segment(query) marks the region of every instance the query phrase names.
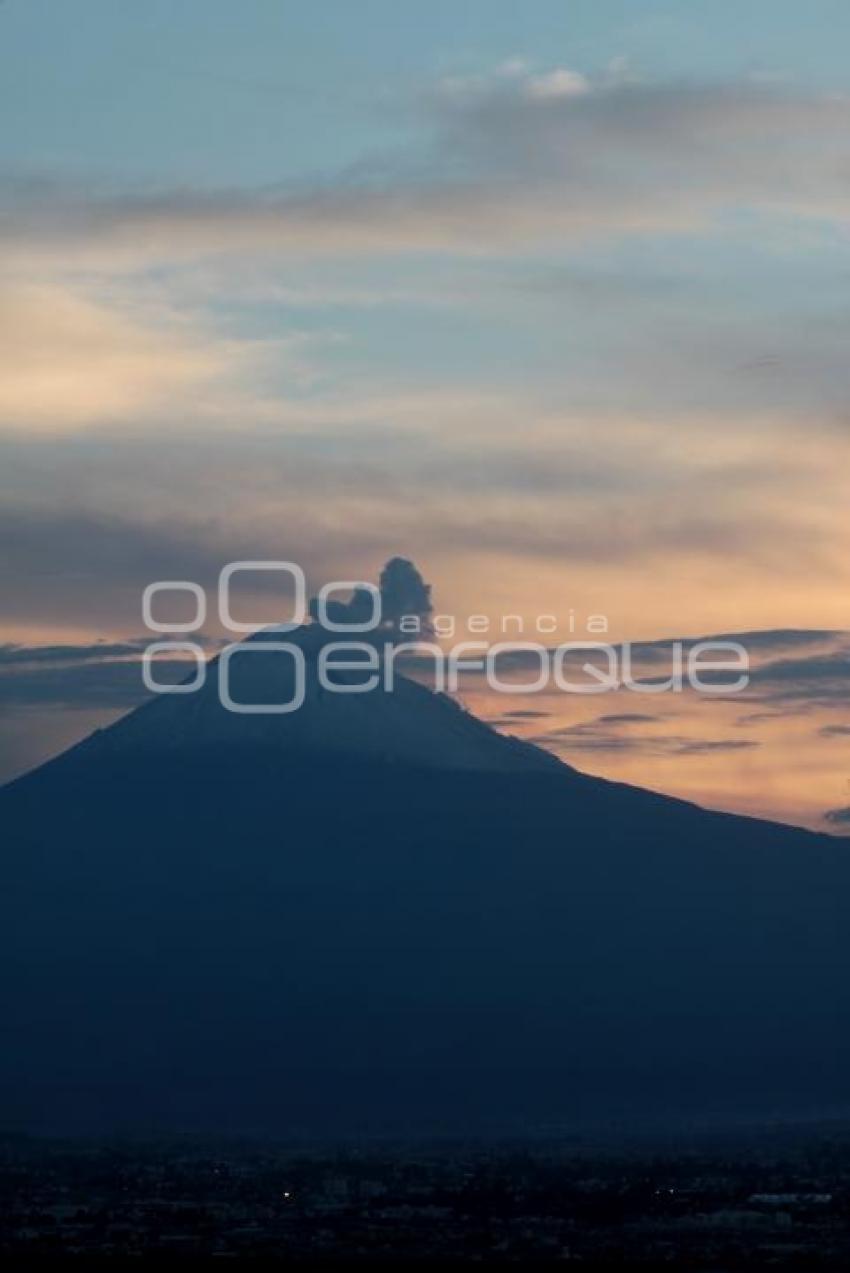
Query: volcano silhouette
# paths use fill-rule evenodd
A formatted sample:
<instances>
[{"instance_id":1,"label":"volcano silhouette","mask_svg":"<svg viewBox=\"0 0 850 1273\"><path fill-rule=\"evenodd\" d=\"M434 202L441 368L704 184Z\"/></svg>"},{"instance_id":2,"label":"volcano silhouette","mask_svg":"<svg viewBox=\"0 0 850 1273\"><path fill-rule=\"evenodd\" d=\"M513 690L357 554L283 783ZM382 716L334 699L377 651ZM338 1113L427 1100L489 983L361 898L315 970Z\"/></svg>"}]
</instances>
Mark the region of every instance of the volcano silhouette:
<instances>
[{"instance_id":1,"label":"volcano silhouette","mask_svg":"<svg viewBox=\"0 0 850 1273\"><path fill-rule=\"evenodd\" d=\"M8 1127L67 1132L202 1130L331 1135L354 1132L513 1131L611 1118L826 1113L850 1106L850 1019L848 1015L850 860L847 841L731 815L583 775L530 745L503 737L450 701L400 676L393 690L333 694L315 681L315 649L304 631L307 689L301 709L282 715L237 714L220 707L213 663L202 690L158 697L0 793L3 857L0 1119ZM259 645L233 662L233 697L245 702L283 702L291 696L292 662Z\"/></svg>"}]
</instances>

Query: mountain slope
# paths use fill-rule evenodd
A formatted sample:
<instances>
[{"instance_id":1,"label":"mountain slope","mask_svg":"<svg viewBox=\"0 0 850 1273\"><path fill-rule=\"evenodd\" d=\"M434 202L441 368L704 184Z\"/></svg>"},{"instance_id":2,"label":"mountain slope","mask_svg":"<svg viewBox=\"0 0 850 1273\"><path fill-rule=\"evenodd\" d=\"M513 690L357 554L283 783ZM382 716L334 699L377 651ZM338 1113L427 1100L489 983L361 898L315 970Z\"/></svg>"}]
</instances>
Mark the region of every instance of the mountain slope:
<instances>
[{"instance_id":1,"label":"mountain slope","mask_svg":"<svg viewBox=\"0 0 850 1273\"><path fill-rule=\"evenodd\" d=\"M2 1118L27 1127L72 1130L191 1128L338 1133L352 1130L507 1129L618 1113L822 1111L850 1100L846 914L850 876L847 841L727 815L591 778L509 741L409 682L391 703L377 695L308 697L302 716L237 717L189 695L158 700L0 794L4 850L0 956L12 973L0 1001Z\"/></svg>"},{"instance_id":2,"label":"mountain slope","mask_svg":"<svg viewBox=\"0 0 850 1273\"><path fill-rule=\"evenodd\" d=\"M331 674L335 689L322 688L317 677L317 659L322 643L321 631L309 626L280 637L272 630L261 631L247 641L231 663L228 680L230 694L238 705L286 705L297 701L293 657L270 647L270 642L282 640L301 649L305 657L304 703L295 711L240 714L222 707L218 658L208 664L204 686L189 694L162 694L85 742L86 763L96 763L106 750L112 756L167 751L174 753L225 748L273 749L281 765L308 753L428 767L513 771L551 769L559 763L547 753L520 740L501 735L459 707L455 701L396 673L388 689L383 675L374 689L356 692L367 680L367 673L337 670Z\"/></svg>"}]
</instances>

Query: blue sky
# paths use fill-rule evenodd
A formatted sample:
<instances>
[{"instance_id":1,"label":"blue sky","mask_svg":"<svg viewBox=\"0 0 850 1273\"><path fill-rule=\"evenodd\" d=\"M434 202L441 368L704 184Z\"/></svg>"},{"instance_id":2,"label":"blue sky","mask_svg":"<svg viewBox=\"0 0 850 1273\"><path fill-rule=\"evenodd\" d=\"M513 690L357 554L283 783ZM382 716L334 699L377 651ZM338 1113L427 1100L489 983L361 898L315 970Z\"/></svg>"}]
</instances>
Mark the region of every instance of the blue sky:
<instances>
[{"instance_id":1,"label":"blue sky","mask_svg":"<svg viewBox=\"0 0 850 1273\"><path fill-rule=\"evenodd\" d=\"M8 1L0 7L1 231L5 245L0 445L5 446L6 500L23 579L5 618L16 628L103 626L120 635L134 620L138 571L116 561L113 579L76 567L77 593L29 608L30 581L58 539L89 560L94 526L110 526L130 560L159 571L163 558L207 569L241 544L268 553L283 538L315 574L373 570L379 556L402 550L432 562L455 606L476 580L479 607L498 604L506 568L514 574L520 607L557 588L610 611L625 636L640 621L653 631L781 624L806 602L814 625L839 625L846 568L842 467L846 452L848 101L841 52L850 16L843 5L606 3L442 4L144 3Z\"/></svg>"},{"instance_id":2,"label":"blue sky","mask_svg":"<svg viewBox=\"0 0 850 1273\"><path fill-rule=\"evenodd\" d=\"M563 62L590 74L623 57L647 74L664 78L787 77L811 86L836 87L846 80L846 7L841 0L759 0L663 3L599 0L471 0L326 2L320 8L281 0L150 0L140 5L123 0L5 0L0 31L0 87L5 125L0 148L3 163L33 171L57 169L113 179L222 184L278 180L355 163L365 150L396 142L414 122L409 118L411 90L426 89L438 76L473 74L518 56L543 66Z\"/></svg>"}]
</instances>

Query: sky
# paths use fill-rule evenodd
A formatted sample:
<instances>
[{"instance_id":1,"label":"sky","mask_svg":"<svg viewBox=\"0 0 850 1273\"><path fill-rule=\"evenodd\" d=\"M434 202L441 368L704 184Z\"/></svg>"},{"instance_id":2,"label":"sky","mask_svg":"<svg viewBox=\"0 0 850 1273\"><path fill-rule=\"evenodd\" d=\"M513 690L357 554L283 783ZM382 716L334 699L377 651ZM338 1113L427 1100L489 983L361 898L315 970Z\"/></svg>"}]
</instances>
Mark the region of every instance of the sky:
<instances>
[{"instance_id":1,"label":"sky","mask_svg":"<svg viewBox=\"0 0 850 1273\"><path fill-rule=\"evenodd\" d=\"M190 578L209 588L228 560L295 559L314 587L330 579L371 579L393 553L415 558L447 613L606 615L615 640L793 630L840 634L850 629L850 436L847 395L850 169L849 8L836 0L653 3L649 0L297 3L286 0L63 0L5 0L0 7L0 528L2 540L3 773L16 773L128 705L86 650L139 637L141 590L154 579ZM752 747L679 754L536 731L582 764L731 807L753 807L811 823L848 803L846 734L821 732L848 724L846 647L831 635L830 694L808 695L793 721L763 722ZM69 650L62 675L36 689L22 650ZM252 614L273 622L280 599L267 591L246 597Z\"/></svg>"}]
</instances>

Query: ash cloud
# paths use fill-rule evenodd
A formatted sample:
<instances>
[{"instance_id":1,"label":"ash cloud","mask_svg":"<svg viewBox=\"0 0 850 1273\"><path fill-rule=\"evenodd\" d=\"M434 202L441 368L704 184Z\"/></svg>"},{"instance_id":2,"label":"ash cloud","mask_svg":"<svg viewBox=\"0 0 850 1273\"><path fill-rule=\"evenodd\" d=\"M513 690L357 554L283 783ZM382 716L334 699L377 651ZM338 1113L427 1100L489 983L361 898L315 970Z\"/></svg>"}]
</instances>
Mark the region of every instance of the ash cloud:
<instances>
[{"instance_id":1,"label":"ash cloud","mask_svg":"<svg viewBox=\"0 0 850 1273\"><path fill-rule=\"evenodd\" d=\"M397 636L402 639L415 639L433 635L431 588L412 561L406 558L395 556L388 560L381 572L377 586L380 597L380 624L371 633L385 638ZM328 620L335 624L360 624L370 622L374 612L374 599L369 589L357 586L347 601L331 599L326 602L325 611ZM314 623L320 623L318 599L312 598L308 611ZM405 631L404 620L416 620L416 631Z\"/></svg>"}]
</instances>

